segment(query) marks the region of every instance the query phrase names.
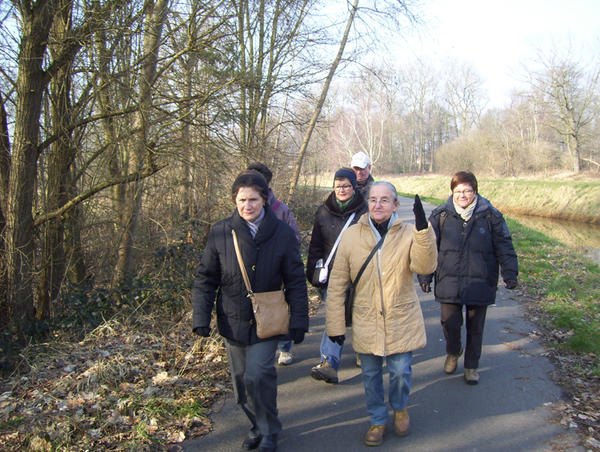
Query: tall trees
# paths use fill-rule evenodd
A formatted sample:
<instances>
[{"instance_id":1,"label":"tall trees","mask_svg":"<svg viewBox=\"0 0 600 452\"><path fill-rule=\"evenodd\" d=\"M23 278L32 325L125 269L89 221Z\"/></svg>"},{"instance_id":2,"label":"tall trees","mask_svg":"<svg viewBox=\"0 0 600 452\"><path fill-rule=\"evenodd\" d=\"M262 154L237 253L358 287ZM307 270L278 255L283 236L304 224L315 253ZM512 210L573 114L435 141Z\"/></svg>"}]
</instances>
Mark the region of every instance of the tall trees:
<instances>
[{"instance_id":1,"label":"tall trees","mask_svg":"<svg viewBox=\"0 0 600 452\"><path fill-rule=\"evenodd\" d=\"M288 67L294 63L295 55L308 45L310 37L306 29L305 21L314 4L314 0L240 0L232 2L236 16L235 36L238 56L237 64L239 89L238 96L238 124L237 137L242 157L246 162L253 160L264 160L266 156L267 140L273 131L278 115L272 116L273 99L295 84L305 83L303 69L296 67L295 72L289 72Z\"/></svg>"},{"instance_id":2,"label":"tall trees","mask_svg":"<svg viewBox=\"0 0 600 452\"><path fill-rule=\"evenodd\" d=\"M75 191L72 179L78 146L72 139L74 129L81 130L90 121L75 117L71 102L72 66L84 42L89 41L92 30L103 26L104 21L121 8L125 0L109 1L92 11L85 11L86 7L67 0L47 0L34 3L24 2L16 3L20 26L19 55L15 55L17 76L13 82L15 87L12 144L8 127L4 130L6 155L1 166L2 176L2 209L6 216L5 243L2 258L7 270L6 285L7 303L5 317L30 321L36 316L45 317L50 316L50 303L65 275L66 264L62 244L64 236L64 215L74 218L73 207L106 187L143 178L158 170L150 164L145 170L130 173L118 179L103 181L81 193ZM46 224L42 238L45 247L41 255L41 272L38 281L38 306L34 302L34 277L37 273L36 240L40 226ZM37 193L39 161L50 145L47 162L43 167L46 177L42 179L46 188L45 204L37 203ZM51 86L49 97L51 108L44 117L49 127L42 130L41 121L45 95ZM78 233L73 229L68 235L73 245L78 246L73 240ZM1 105L6 115L6 102ZM85 87L80 93L86 95ZM78 14L71 14L75 8Z\"/></svg>"},{"instance_id":3,"label":"tall trees","mask_svg":"<svg viewBox=\"0 0 600 452\"><path fill-rule=\"evenodd\" d=\"M444 98L452 114L454 129L456 136L460 136L472 127L476 125L480 117L485 106L485 95L482 87L483 81L470 63L453 60L446 66Z\"/></svg>"},{"instance_id":4,"label":"tall trees","mask_svg":"<svg viewBox=\"0 0 600 452\"><path fill-rule=\"evenodd\" d=\"M542 112L549 114L554 119L547 123L558 135L569 157L572 170L577 173L581 170L581 160L582 148L586 143L587 139L586 132L587 127L598 113L596 107L599 93L600 65L597 59L592 59L585 55L581 51L577 52L570 43L562 51L554 44L549 47L535 47L536 59L526 71L532 100Z\"/></svg>"},{"instance_id":5,"label":"tall trees","mask_svg":"<svg viewBox=\"0 0 600 452\"><path fill-rule=\"evenodd\" d=\"M167 0L157 0L153 2L146 2L145 14L146 16L142 49L140 57L141 66L139 83L137 89L137 106L133 126L134 134L130 142L131 146L122 162L122 172L140 171L145 167L154 167L154 143L149 142L153 101L152 89L154 87L163 29L167 14ZM119 281L128 273L133 270L133 260L134 244L142 200L142 191L141 182L136 180L123 187L123 196L118 198L118 212L121 228L117 262L115 268L115 280Z\"/></svg>"}]
</instances>

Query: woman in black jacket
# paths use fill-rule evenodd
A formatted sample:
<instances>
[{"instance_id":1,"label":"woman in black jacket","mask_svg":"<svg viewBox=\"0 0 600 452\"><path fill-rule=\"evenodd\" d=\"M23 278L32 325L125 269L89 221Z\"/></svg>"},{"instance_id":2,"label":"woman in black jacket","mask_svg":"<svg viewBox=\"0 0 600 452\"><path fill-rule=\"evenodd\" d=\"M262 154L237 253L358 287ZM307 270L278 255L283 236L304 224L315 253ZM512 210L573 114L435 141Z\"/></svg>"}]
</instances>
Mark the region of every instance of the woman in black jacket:
<instances>
[{"instance_id":1,"label":"woman in black jacket","mask_svg":"<svg viewBox=\"0 0 600 452\"><path fill-rule=\"evenodd\" d=\"M357 223L360 217L368 211L368 207L362 195L357 189L357 185L355 172L350 168L342 168L336 172L334 178L333 191L317 211L309 247L306 272L309 282L323 290L324 298L326 298L327 281L323 283L314 281L315 268L318 261L326 262L339 236L346 224L351 225ZM330 383L337 383L339 363L344 345L331 342L324 332L320 349L321 363L311 369L311 377ZM328 264L328 275L333 267L335 253Z\"/></svg>"},{"instance_id":2,"label":"woman in black jacket","mask_svg":"<svg viewBox=\"0 0 600 452\"><path fill-rule=\"evenodd\" d=\"M466 306L466 342L464 363L465 379L468 384L475 385L479 382L478 366L481 355L483 333L487 307L495 302L499 276L499 266L507 289L514 289L517 285L518 263L511 236L503 216L489 201L478 194L477 180L471 172L460 171L452 177L450 186L452 193L446 203L434 209L429 219L436 233L438 248L438 263L435 275L434 298L441 303L441 322L446 340L445 372L451 374L456 370L458 360L463 351L461 344L461 333L463 322L463 306ZM433 275L419 275L419 282L424 292L430 292Z\"/></svg>"},{"instance_id":3,"label":"woman in black jacket","mask_svg":"<svg viewBox=\"0 0 600 452\"><path fill-rule=\"evenodd\" d=\"M215 224L211 229L200 265L196 273L193 302L193 332L207 338L210 334L210 324L215 298L218 330L225 340L236 400L252 424L248 437L244 441L242 447L247 450L276 451L277 436L282 427L278 417L277 400L277 375L275 365L275 354L280 336L263 339L258 339L252 306L237 259L231 230L235 230L252 289L255 293L275 291L285 287L285 297L290 309L290 334L296 344L302 342L309 326L307 290L302 259L299 252L298 243L290 226L277 218L267 203L269 188L264 178L256 170L243 171L233 184L232 196L237 208L230 217Z\"/></svg>"}]
</instances>

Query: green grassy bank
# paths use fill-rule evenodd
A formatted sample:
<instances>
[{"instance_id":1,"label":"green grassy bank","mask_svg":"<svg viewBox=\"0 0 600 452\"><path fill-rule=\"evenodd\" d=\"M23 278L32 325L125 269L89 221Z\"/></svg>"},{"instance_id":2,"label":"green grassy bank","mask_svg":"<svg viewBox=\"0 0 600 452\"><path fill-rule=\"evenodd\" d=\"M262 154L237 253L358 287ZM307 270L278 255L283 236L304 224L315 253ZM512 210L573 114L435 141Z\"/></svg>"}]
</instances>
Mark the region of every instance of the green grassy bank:
<instances>
[{"instance_id":1,"label":"green grassy bank","mask_svg":"<svg viewBox=\"0 0 600 452\"><path fill-rule=\"evenodd\" d=\"M504 213L524 214L590 223L600 224L600 180L594 179L572 179L566 178L549 180L502 178L478 178L479 193L488 199L499 209ZM426 175L422 176L399 176L381 177L380 180L388 180L394 184L399 192L408 193L417 193L422 196L446 200L450 193L450 177L438 175Z\"/></svg>"},{"instance_id":2,"label":"green grassy bank","mask_svg":"<svg viewBox=\"0 0 600 452\"><path fill-rule=\"evenodd\" d=\"M506 214L510 213L545 217L589 223L600 224L600 178L589 178L561 177L555 176L547 179L527 179L478 177L479 193L488 199L499 209ZM389 175L381 175L375 174L377 180L385 180L394 184L399 192L408 193L416 193L423 197L428 197L446 200L450 193L450 175L431 174L415 176ZM331 187L333 174L323 174L316 183L324 187Z\"/></svg>"}]
</instances>

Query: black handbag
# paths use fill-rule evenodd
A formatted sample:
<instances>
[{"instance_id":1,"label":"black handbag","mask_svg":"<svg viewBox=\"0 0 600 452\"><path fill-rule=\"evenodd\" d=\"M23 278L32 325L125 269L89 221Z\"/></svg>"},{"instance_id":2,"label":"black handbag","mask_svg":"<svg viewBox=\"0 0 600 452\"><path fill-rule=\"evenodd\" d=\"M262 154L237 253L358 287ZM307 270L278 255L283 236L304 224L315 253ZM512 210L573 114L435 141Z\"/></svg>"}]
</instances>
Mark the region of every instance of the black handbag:
<instances>
[{"instance_id":1,"label":"black handbag","mask_svg":"<svg viewBox=\"0 0 600 452\"><path fill-rule=\"evenodd\" d=\"M354 301L355 291L357 284L365 270L367 265L372 258L376 252L381 246L384 240L385 234L373 249L362 266L354 281L350 283L350 284L346 290L345 297L345 322L347 327L352 326L352 314Z\"/></svg>"}]
</instances>

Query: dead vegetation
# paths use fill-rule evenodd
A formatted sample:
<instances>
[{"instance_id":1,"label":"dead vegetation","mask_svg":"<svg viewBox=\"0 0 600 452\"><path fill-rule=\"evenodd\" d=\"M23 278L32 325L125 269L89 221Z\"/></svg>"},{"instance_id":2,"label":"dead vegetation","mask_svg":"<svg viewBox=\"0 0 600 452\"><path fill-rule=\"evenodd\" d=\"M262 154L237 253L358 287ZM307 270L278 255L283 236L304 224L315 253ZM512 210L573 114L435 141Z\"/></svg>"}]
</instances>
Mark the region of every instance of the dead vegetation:
<instances>
[{"instance_id":1,"label":"dead vegetation","mask_svg":"<svg viewBox=\"0 0 600 452\"><path fill-rule=\"evenodd\" d=\"M215 333L209 338L200 338L191 332L191 312L176 322L164 316L136 318L135 322L114 319L103 323L79 341L72 342L73 334L68 331L55 332L52 341L26 346L15 359L12 372L4 376L0 384L0 450L9 452L94 451L178 451L180 442L207 434L212 427L208 416L210 407L223 391L232 390L223 340ZM310 292L311 314L320 303L315 290Z\"/></svg>"},{"instance_id":2,"label":"dead vegetation","mask_svg":"<svg viewBox=\"0 0 600 452\"><path fill-rule=\"evenodd\" d=\"M552 377L555 383L562 387L569 397L566 402L551 406L557 415L557 422L569 429L577 429L581 440L581 444L587 451L600 452L600 380L599 376L600 366L599 357L594 354L583 355L570 352L564 347L559 347L572 333L565 329L551 329L547 327L548 323L543 319L549 315L540 306L538 300L531 296L521 292L523 303L530 319L536 322L539 329L536 333L535 339L541 341L545 346L548 356L557 367ZM563 450L556 444L552 451L557 452Z\"/></svg>"},{"instance_id":3,"label":"dead vegetation","mask_svg":"<svg viewBox=\"0 0 600 452\"><path fill-rule=\"evenodd\" d=\"M53 341L28 346L20 352L14 371L2 380L0 400L0 448L5 451L97 451L140 451L165 450L165 444L173 444L208 433L211 427L206 412L215 399L230 383L222 341L216 337L201 340L190 332L190 316L186 316L182 321L172 326L169 332L161 335L154 318L139 319L137 328L114 320L101 325L80 342L69 342L70 333L58 334Z\"/></svg>"}]
</instances>

